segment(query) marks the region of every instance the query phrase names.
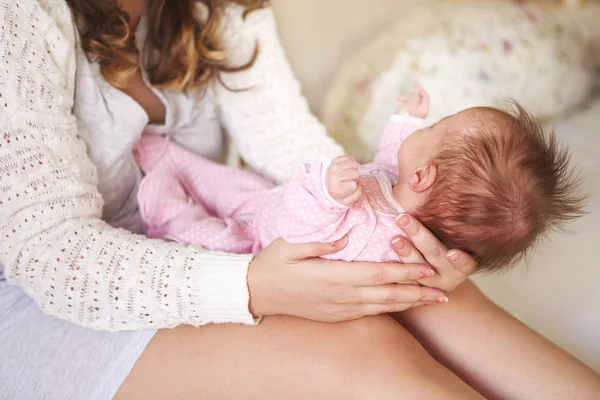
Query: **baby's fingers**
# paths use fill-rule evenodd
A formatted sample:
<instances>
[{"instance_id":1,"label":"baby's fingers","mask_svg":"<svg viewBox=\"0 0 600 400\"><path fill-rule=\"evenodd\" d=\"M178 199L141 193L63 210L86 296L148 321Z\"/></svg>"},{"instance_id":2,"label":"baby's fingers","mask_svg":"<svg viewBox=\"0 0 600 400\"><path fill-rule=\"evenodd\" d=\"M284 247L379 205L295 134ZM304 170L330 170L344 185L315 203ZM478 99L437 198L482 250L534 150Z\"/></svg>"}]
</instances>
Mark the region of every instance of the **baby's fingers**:
<instances>
[{"instance_id":1,"label":"baby's fingers","mask_svg":"<svg viewBox=\"0 0 600 400\"><path fill-rule=\"evenodd\" d=\"M358 164L355 158L351 156L345 155L346 156L341 156L334 159L331 163L331 167L334 168L338 168L343 169L344 167L348 167L357 166Z\"/></svg>"},{"instance_id":2,"label":"baby's fingers","mask_svg":"<svg viewBox=\"0 0 600 400\"><path fill-rule=\"evenodd\" d=\"M353 169L345 169L339 172L338 176L341 182L345 182L356 181L359 179L359 173L357 167L356 169L352 168Z\"/></svg>"},{"instance_id":3,"label":"baby's fingers","mask_svg":"<svg viewBox=\"0 0 600 400\"><path fill-rule=\"evenodd\" d=\"M362 195L362 190L359 184L357 187L352 193L341 200L340 203L346 206L350 206L357 202L361 197Z\"/></svg>"},{"instance_id":4,"label":"baby's fingers","mask_svg":"<svg viewBox=\"0 0 600 400\"><path fill-rule=\"evenodd\" d=\"M415 83L414 87L418 94L420 99L420 103L428 105L430 101L430 98L428 92L420 85Z\"/></svg>"},{"instance_id":5,"label":"baby's fingers","mask_svg":"<svg viewBox=\"0 0 600 400\"><path fill-rule=\"evenodd\" d=\"M414 86L415 91L422 99L428 98L428 94L427 92L420 84L416 83Z\"/></svg>"}]
</instances>

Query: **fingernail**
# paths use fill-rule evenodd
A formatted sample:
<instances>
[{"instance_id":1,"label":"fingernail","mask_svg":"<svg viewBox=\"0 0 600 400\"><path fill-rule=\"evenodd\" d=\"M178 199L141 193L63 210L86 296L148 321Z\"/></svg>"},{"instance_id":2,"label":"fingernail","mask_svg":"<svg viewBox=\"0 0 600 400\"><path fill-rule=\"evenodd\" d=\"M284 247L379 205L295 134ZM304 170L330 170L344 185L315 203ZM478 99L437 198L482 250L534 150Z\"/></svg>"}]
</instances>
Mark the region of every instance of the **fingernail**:
<instances>
[{"instance_id":1,"label":"fingernail","mask_svg":"<svg viewBox=\"0 0 600 400\"><path fill-rule=\"evenodd\" d=\"M434 300L438 303L448 303L449 299L447 297L443 296L444 297L438 297Z\"/></svg>"},{"instance_id":2,"label":"fingernail","mask_svg":"<svg viewBox=\"0 0 600 400\"><path fill-rule=\"evenodd\" d=\"M460 259L460 253L456 251L450 251L447 256L448 260L454 263L458 262Z\"/></svg>"},{"instance_id":3,"label":"fingernail","mask_svg":"<svg viewBox=\"0 0 600 400\"><path fill-rule=\"evenodd\" d=\"M431 277L436 273L432 270L428 269L426 270L422 270L420 274L420 278L424 278Z\"/></svg>"},{"instance_id":4,"label":"fingernail","mask_svg":"<svg viewBox=\"0 0 600 400\"><path fill-rule=\"evenodd\" d=\"M406 247L406 243L401 237L397 237L392 240L392 244L395 245L396 248L400 250L404 249Z\"/></svg>"},{"instance_id":5,"label":"fingernail","mask_svg":"<svg viewBox=\"0 0 600 400\"><path fill-rule=\"evenodd\" d=\"M396 219L398 223L401 227L406 227L409 225L410 221L410 217L406 214L400 214Z\"/></svg>"}]
</instances>

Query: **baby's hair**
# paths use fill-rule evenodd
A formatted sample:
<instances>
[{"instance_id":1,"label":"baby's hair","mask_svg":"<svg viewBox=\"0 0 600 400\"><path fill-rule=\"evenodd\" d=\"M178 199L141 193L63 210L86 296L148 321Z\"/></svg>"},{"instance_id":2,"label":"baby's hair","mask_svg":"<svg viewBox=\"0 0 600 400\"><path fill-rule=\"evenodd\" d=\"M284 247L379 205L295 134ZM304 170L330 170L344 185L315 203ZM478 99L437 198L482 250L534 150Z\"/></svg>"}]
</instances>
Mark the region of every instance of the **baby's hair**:
<instances>
[{"instance_id":1,"label":"baby's hair","mask_svg":"<svg viewBox=\"0 0 600 400\"><path fill-rule=\"evenodd\" d=\"M494 272L508 269L525 257L532 248L552 230L562 229L565 222L582 215L583 198L578 193L580 181L569 165L569 152L558 143L554 131L545 131L538 121L534 118L516 102L512 102L512 109L510 113L493 108L480 107L466 110L464 114L472 119L472 123L460 134L450 132L443 141L438 152L431 161L437 166L438 177L426 199L417 209L416 216L450 248L464 249L478 260L480 271Z\"/></svg>"}]
</instances>

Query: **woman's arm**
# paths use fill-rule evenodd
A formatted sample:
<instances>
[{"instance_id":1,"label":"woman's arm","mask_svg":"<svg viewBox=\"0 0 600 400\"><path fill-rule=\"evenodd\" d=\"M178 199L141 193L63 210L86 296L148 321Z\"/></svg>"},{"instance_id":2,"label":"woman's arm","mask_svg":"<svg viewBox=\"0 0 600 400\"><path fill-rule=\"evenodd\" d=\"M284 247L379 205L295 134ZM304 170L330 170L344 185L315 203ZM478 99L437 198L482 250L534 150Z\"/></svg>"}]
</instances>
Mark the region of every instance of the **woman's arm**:
<instances>
[{"instance_id":1,"label":"woman's arm","mask_svg":"<svg viewBox=\"0 0 600 400\"><path fill-rule=\"evenodd\" d=\"M165 242L153 241L109 226L100 220L102 200L95 186L97 181L95 168L87 156L85 146L77 134L75 119L72 115L75 62L74 58L75 42L71 14L63 0L4 0L0 6L0 242L0 257L8 281L21 287L48 313L85 326L113 330L169 327L181 324L198 325L213 322L255 322L248 310L249 298L246 277L250 256L237 256L199 250Z\"/></svg>"},{"instance_id":2,"label":"woman's arm","mask_svg":"<svg viewBox=\"0 0 600 400\"><path fill-rule=\"evenodd\" d=\"M237 92L231 91L216 81L214 88L219 107L222 122L234 140L237 149L246 162L256 171L280 183L290 177L298 164L310 162L320 156L335 157L343 154L343 149L328 136L324 127L312 114L290 67L279 39L273 12L271 8L251 12L243 20L241 6L230 5L224 20L224 38L231 64L236 66L245 64L251 58L256 45L258 45L258 56L253 66L244 71L223 75L223 82L228 88L243 90Z\"/></svg>"}]
</instances>

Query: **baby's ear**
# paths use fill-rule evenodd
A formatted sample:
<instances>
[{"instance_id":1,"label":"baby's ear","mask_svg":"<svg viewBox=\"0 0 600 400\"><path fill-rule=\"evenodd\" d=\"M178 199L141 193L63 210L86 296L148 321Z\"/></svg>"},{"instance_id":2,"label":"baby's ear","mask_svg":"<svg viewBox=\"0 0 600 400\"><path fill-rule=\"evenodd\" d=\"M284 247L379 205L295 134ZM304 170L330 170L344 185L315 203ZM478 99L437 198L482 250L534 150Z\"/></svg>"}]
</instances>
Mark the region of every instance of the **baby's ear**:
<instances>
[{"instance_id":1,"label":"baby's ear","mask_svg":"<svg viewBox=\"0 0 600 400\"><path fill-rule=\"evenodd\" d=\"M409 181L409 185L412 191L419 193L424 192L431 188L437 179L438 173L437 167L433 162L428 162L414 170Z\"/></svg>"}]
</instances>

